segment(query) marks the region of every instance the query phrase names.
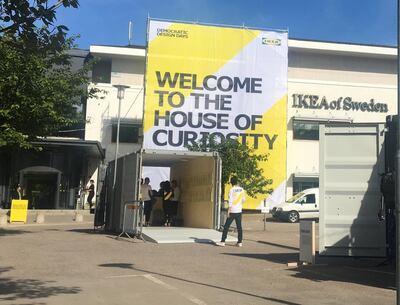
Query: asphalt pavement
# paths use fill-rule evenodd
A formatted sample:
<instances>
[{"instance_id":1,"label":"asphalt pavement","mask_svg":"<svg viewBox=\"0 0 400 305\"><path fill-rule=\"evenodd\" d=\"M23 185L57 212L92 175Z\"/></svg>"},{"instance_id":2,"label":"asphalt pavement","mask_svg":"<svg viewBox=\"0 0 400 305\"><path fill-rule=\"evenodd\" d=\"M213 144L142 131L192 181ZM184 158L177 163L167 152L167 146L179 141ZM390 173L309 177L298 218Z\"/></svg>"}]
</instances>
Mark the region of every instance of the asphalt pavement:
<instances>
[{"instance_id":1,"label":"asphalt pavement","mask_svg":"<svg viewBox=\"0 0 400 305\"><path fill-rule=\"evenodd\" d=\"M395 304L395 269L393 263L383 264L383 259L317 258L316 264L291 268L286 263L298 261L299 245L299 225L272 221L268 219L265 232L261 215L245 215L244 220L244 246L240 248L230 245L219 247L206 243L180 244L156 244L139 240L115 239L113 235L93 231L90 223L10 225L0 228L0 304L36 305L51 304L117 304L176 305L247 304L328 305L339 304L386 305Z\"/></svg>"}]
</instances>

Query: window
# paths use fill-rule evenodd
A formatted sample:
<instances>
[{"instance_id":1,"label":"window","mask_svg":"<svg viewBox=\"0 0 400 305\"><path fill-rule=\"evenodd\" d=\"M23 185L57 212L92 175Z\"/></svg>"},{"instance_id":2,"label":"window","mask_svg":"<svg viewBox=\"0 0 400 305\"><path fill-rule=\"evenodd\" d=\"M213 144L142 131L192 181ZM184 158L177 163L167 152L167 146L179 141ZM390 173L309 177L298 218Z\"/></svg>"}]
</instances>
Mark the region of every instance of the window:
<instances>
[{"instance_id":1,"label":"window","mask_svg":"<svg viewBox=\"0 0 400 305\"><path fill-rule=\"evenodd\" d=\"M316 202L315 198L315 194L307 194L307 195L303 197L296 202L298 204L315 204Z\"/></svg>"},{"instance_id":2,"label":"window","mask_svg":"<svg viewBox=\"0 0 400 305\"><path fill-rule=\"evenodd\" d=\"M305 121L293 120L293 137L294 139L315 140L319 140L319 122L309 121Z\"/></svg>"},{"instance_id":3,"label":"window","mask_svg":"<svg viewBox=\"0 0 400 305\"><path fill-rule=\"evenodd\" d=\"M291 203L295 201L299 198L305 194L301 192L294 195L294 196L287 200L287 202Z\"/></svg>"},{"instance_id":4,"label":"window","mask_svg":"<svg viewBox=\"0 0 400 305\"><path fill-rule=\"evenodd\" d=\"M127 124L120 124L119 141L121 143L138 143L139 141L139 131L140 127L139 125ZM112 142L115 143L117 138L117 124L113 124L112 129Z\"/></svg>"},{"instance_id":5,"label":"window","mask_svg":"<svg viewBox=\"0 0 400 305\"><path fill-rule=\"evenodd\" d=\"M94 63L92 74L92 81L95 83L111 83L111 68L112 64L111 60L104 59L100 59L100 60Z\"/></svg>"},{"instance_id":6,"label":"window","mask_svg":"<svg viewBox=\"0 0 400 305\"><path fill-rule=\"evenodd\" d=\"M308 204L314 204L316 203L315 194L308 194L307 196L306 194L306 199L305 203Z\"/></svg>"},{"instance_id":7,"label":"window","mask_svg":"<svg viewBox=\"0 0 400 305\"><path fill-rule=\"evenodd\" d=\"M318 178L304 177L295 177L293 181L293 193L294 195L299 193L306 189L319 187L319 180Z\"/></svg>"}]
</instances>

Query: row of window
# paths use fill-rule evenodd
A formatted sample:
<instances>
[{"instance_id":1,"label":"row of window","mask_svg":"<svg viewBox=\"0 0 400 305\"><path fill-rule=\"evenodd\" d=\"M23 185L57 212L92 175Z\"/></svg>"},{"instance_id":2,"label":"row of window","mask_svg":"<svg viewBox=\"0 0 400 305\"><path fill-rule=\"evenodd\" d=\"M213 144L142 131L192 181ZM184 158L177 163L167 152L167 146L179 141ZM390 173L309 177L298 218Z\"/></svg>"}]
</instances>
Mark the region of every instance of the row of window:
<instances>
[{"instance_id":1,"label":"row of window","mask_svg":"<svg viewBox=\"0 0 400 305\"><path fill-rule=\"evenodd\" d=\"M319 140L319 122L309 121L293 120L293 139L312 140ZM93 67L92 76L92 81L96 83L111 83L111 72L112 64L111 60L103 59L97 61ZM138 133L136 127L128 126L124 126L123 129L120 141L128 143L137 143ZM116 132L113 127L113 142L115 142L116 136Z\"/></svg>"},{"instance_id":2,"label":"row of window","mask_svg":"<svg viewBox=\"0 0 400 305\"><path fill-rule=\"evenodd\" d=\"M319 138L319 122L303 122L294 120L293 125L293 139L318 140ZM120 124L120 137L119 141L122 143L138 143L139 139L139 132L140 126L136 125L124 124ZM112 142L116 142L117 130L117 125L112 125Z\"/></svg>"},{"instance_id":3,"label":"row of window","mask_svg":"<svg viewBox=\"0 0 400 305\"><path fill-rule=\"evenodd\" d=\"M293 123L293 139L317 140L319 139L319 122L303 122L294 120ZM120 124L120 142L125 143L138 143L139 135L139 130L140 126L136 125ZM116 142L117 129L117 125L113 125L112 130L112 142Z\"/></svg>"}]
</instances>

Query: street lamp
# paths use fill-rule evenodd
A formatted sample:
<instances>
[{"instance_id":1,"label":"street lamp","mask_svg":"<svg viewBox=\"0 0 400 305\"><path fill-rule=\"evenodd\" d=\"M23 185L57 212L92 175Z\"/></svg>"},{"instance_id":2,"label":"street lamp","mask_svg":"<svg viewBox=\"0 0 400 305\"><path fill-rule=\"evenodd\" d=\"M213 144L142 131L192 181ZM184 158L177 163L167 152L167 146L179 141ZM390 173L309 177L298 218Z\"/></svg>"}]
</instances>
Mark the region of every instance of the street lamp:
<instances>
[{"instance_id":1,"label":"street lamp","mask_svg":"<svg viewBox=\"0 0 400 305\"><path fill-rule=\"evenodd\" d=\"M117 88L118 92L117 93L117 97L119 102L118 109L118 114L117 129L116 142L115 157L115 161L113 185L113 190L115 187L117 171L117 162L119 150L119 143L120 123L120 117L121 103L124 98L125 90L127 88L129 88L129 86L123 85L113 85L113 87Z\"/></svg>"}]
</instances>

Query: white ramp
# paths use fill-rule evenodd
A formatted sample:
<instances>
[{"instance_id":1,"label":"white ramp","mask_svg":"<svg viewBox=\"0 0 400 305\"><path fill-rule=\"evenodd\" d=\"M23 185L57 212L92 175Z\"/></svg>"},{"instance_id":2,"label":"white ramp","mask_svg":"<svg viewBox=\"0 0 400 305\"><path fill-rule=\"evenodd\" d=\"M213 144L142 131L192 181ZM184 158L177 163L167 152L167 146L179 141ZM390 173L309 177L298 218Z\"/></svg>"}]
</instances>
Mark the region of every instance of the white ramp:
<instances>
[{"instance_id":1,"label":"white ramp","mask_svg":"<svg viewBox=\"0 0 400 305\"><path fill-rule=\"evenodd\" d=\"M157 243L196 243L194 242L203 243L207 243L216 242L221 240L222 233L216 230L210 229L195 228L181 227L144 227L142 233L143 237L145 240ZM232 236L228 235L226 242L237 242L237 238Z\"/></svg>"}]
</instances>

